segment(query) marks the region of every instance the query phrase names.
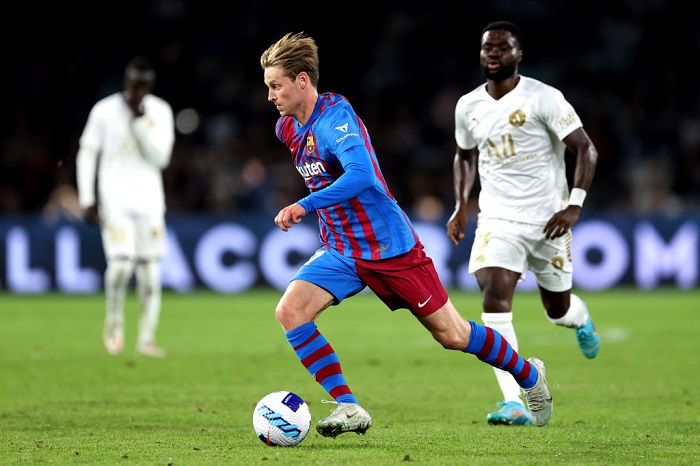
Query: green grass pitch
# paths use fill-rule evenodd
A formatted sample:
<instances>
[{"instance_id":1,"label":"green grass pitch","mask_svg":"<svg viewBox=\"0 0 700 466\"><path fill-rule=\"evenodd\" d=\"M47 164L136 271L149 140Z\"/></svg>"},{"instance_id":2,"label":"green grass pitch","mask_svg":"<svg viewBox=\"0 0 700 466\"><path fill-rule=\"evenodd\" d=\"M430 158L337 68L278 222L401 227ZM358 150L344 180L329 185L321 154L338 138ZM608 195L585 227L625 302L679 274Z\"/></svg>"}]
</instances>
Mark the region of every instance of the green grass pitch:
<instances>
[{"instance_id":1,"label":"green grass pitch","mask_svg":"<svg viewBox=\"0 0 700 466\"><path fill-rule=\"evenodd\" d=\"M544 427L489 427L484 420L501 396L491 369L469 354L443 350L405 309L392 313L372 294L364 293L326 311L316 322L339 355L350 387L375 420L367 435L344 434L332 440L316 434L314 423L329 412L328 396L296 359L273 315L280 291L260 290L231 295L202 292L164 295L158 341L169 351L166 359L148 359L134 353L137 310L132 291L127 302L126 350L119 356L109 356L101 346L103 295L0 295L0 464L249 465L363 465L593 464L700 464L700 292L665 289L653 291L625 290L580 293L590 307L603 342L599 356L589 361L579 353L572 330L552 326L545 318L536 293L516 293L514 313L522 356L544 359L555 404L552 420ZM279 389L294 391L308 402L313 418L310 434L298 447L268 447L258 440L252 428L252 410L262 395ZM480 321L480 297L477 293L454 292L451 297L464 317Z\"/></svg>"}]
</instances>

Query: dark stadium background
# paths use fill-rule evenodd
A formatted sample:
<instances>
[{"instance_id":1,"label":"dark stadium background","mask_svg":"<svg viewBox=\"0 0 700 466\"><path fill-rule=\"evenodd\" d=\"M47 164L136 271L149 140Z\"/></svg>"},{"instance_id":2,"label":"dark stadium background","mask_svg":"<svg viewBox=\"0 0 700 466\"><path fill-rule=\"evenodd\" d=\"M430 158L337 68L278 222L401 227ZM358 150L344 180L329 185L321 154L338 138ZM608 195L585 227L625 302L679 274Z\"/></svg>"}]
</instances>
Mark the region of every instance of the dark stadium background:
<instances>
[{"instance_id":1,"label":"dark stadium background","mask_svg":"<svg viewBox=\"0 0 700 466\"><path fill-rule=\"evenodd\" d=\"M320 91L332 90L346 95L367 124L395 196L408 209L429 217L444 215L452 206L453 109L458 97L483 81L478 65L480 29L491 20L510 19L525 29L524 59L521 72L559 87L577 108L601 155L586 209L674 214L697 210L700 203L700 95L693 71L700 53L700 29L681 1L576 1L422 2L413 6L391 2L296 2L152 0L117 2L30 2L12 3L4 15L2 120L0 124L0 214L70 208L77 140L91 105L100 97L120 89L123 66L136 53L150 54L159 72L155 93L166 98L187 125L188 108L197 113L200 124L189 134L178 132L173 162L164 175L170 212L225 212L263 209L270 212L305 193L272 129L277 113L267 101L258 59L262 51L286 32L304 31L318 39L321 62Z\"/></svg>"}]
</instances>

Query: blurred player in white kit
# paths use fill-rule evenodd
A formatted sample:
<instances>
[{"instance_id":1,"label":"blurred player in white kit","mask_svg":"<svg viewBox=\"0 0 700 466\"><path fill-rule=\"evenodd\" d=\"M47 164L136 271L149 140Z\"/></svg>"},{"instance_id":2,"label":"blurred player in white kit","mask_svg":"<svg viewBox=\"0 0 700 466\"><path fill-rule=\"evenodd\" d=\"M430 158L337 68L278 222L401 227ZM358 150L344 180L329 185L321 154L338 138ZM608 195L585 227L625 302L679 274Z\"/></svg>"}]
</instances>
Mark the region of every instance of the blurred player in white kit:
<instances>
[{"instance_id":1,"label":"blurred player in white kit","mask_svg":"<svg viewBox=\"0 0 700 466\"><path fill-rule=\"evenodd\" d=\"M116 355L122 352L124 344L124 301L131 277L135 275L135 283L140 305L140 313L136 350L140 354L152 357L164 357L166 352L156 345L155 339L161 311L160 260L165 251L165 198L161 172L169 165L175 140L174 118L171 106L163 99L150 93L155 85L156 72L148 58L139 56L132 59L125 68L123 91L112 94L98 101L91 110L79 142L76 164L79 199L85 221L100 226L106 262L104 281L106 300L106 312L103 333L103 342L108 354Z\"/></svg>"}]
</instances>

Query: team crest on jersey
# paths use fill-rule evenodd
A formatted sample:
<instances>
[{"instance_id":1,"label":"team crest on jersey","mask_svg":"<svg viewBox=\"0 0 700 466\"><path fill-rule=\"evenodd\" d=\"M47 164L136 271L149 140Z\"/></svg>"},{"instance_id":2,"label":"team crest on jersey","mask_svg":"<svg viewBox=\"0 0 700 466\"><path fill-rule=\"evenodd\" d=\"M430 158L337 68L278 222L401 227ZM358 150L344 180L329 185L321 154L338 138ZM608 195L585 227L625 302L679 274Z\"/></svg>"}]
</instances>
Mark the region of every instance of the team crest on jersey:
<instances>
[{"instance_id":1,"label":"team crest on jersey","mask_svg":"<svg viewBox=\"0 0 700 466\"><path fill-rule=\"evenodd\" d=\"M314 136L310 135L306 137L308 138L307 139L306 148L308 152L309 153L313 153L315 146Z\"/></svg>"},{"instance_id":2,"label":"team crest on jersey","mask_svg":"<svg viewBox=\"0 0 700 466\"><path fill-rule=\"evenodd\" d=\"M509 121L511 125L515 127L519 127L523 125L526 121L526 117L523 111L519 109L515 111L509 116Z\"/></svg>"}]
</instances>

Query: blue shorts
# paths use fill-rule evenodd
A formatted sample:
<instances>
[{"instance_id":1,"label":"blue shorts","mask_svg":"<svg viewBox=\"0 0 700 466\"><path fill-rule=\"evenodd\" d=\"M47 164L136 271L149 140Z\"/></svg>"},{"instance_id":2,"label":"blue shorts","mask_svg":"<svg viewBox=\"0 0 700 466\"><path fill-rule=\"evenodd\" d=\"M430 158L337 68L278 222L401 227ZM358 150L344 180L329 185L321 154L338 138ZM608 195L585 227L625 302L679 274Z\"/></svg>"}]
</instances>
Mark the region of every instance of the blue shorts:
<instances>
[{"instance_id":1,"label":"blue shorts","mask_svg":"<svg viewBox=\"0 0 700 466\"><path fill-rule=\"evenodd\" d=\"M293 279L311 282L331 293L335 299L335 305L343 300L360 292L367 286L392 310L403 308L410 310L416 316L427 316L442 307L448 300L447 292L440 281L432 261L425 253L422 245L419 241L412 249L402 255L377 261L369 261L347 257L332 249L320 248L300 269Z\"/></svg>"},{"instance_id":2,"label":"blue shorts","mask_svg":"<svg viewBox=\"0 0 700 466\"><path fill-rule=\"evenodd\" d=\"M346 298L355 295L364 289L366 285L357 274L354 259L343 255L333 249L319 248L309 260L301 267L292 280L303 280L315 284L331 293L335 298L337 304Z\"/></svg>"}]
</instances>

